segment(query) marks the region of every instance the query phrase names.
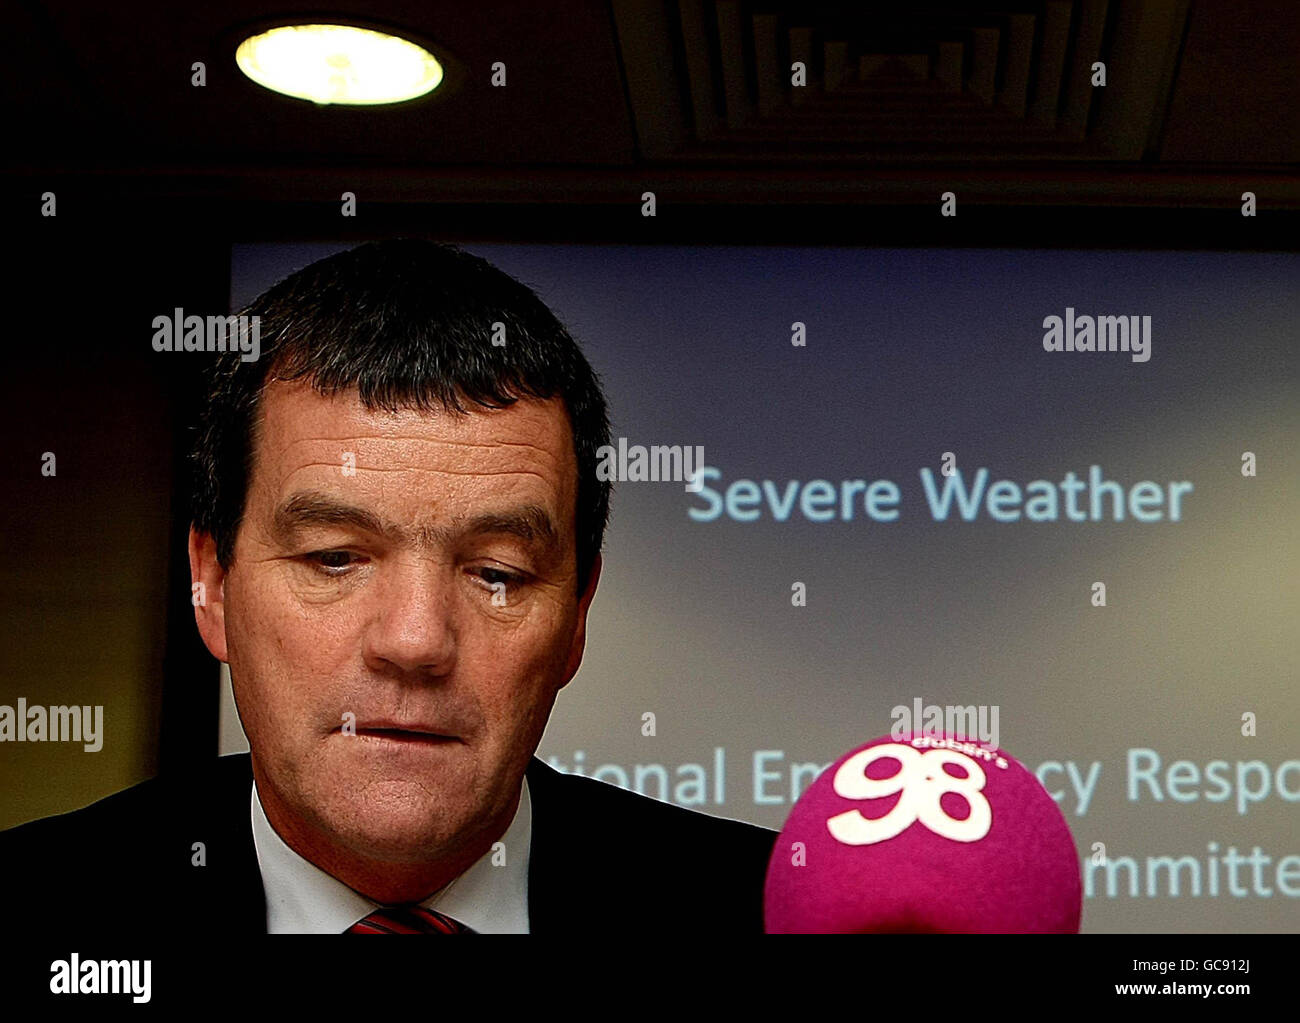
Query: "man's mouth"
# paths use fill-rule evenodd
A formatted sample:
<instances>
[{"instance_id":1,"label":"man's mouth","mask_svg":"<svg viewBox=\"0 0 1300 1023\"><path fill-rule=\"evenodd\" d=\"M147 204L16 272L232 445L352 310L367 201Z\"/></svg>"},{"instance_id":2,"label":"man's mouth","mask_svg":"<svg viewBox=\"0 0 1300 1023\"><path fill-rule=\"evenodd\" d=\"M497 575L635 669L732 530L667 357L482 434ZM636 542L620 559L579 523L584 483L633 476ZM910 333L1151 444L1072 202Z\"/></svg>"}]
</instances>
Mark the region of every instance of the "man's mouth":
<instances>
[{"instance_id":1,"label":"man's mouth","mask_svg":"<svg viewBox=\"0 0 1300 1023\"><path fill-rule=\"evenodd\" d=\"M399 729L382 729L359 729L357 734L405 742L417 742L438 743L458 741L453 737L436 733Z\"/></svg>"},{"instance_id":2,"label":"man's mouth","mask_svg":"<svg viewBox=\"0 0 1300 1023\"><path fill-rule=\"evenodd\" d=\"M404 743L437 745L461 741L457 736L441 733L432 728L423 726L401 726L386 724L358 724L355 729L356 736ZM336 732L344 731L341 726Z\"/></svg>"}]
</instances>

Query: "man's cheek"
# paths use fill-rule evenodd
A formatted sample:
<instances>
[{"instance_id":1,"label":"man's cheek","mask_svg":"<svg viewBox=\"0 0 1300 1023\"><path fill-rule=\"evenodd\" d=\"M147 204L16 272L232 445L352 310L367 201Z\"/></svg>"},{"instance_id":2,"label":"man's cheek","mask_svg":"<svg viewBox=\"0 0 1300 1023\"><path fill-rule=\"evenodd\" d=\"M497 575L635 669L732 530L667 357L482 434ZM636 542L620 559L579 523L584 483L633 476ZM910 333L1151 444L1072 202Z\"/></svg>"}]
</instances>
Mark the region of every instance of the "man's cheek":
<instances>
[{"instance_id":1,"label":"man's cheek","mask_svg":"<svg viewBox=\"0 0 1300 1023\"><path fill-rule=\"evenodd\" d=\"M535 638L514 636L509 641L488 646L475 659L477 669L462 659L462 666L470 673L484 680L479 687L479 698L485 712L494 722L496 732L512 731L531 717L540 698L553 688L552 678L554 674L553 659L548 649L538 649Z\"/></svg>"},{"instance_id":2,"label":"man's cheek","mask_svg":"<svg viewBox=\"0 0 1300 1023\"><path fill-rule=\"evenodd\" d=\"M252 641L259 644L262 656L272 662L282 662L292 669L313 665L326 665L333 659L334 653L357 636L364 620L364 609L355 602L299 601L286 590L280 600L259 602L256 615L249 623Z\"/></svg>"}]
</instances>

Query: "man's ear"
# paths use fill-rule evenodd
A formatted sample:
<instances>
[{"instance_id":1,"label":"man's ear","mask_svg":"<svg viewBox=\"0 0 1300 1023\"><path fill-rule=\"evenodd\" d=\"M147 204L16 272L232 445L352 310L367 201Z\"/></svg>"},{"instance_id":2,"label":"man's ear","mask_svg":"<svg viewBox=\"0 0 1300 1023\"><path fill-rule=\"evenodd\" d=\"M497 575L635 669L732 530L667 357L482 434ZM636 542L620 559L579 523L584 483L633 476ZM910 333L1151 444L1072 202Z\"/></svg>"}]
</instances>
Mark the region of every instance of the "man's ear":
<instances>
[{"instance_id":1,"label":"man's ear","mask_svg":"<svg viewBox=\"0 0 1300 1023\"><path fill-rule=\"evenodd\" d=\"M596 590L603 563L601 555L597 554L593 562L589 580L578 604L578 618L565 675L560 688L568 684L576 673L581 663L585 648L585 636L588 611Z\"/></svg>"},{"instance_id":2,"label":"man's ear","mask_svg":"<svg viewBox=\"0 0 1300 1023\"><path fill-rule=\"evenodd\" d=\"M208 650L220 661L228 662L224 614L224 586L225 572L218 560L215 541L210 534L199 532L192 527L189 532L188 553L191 572L191 590L197 627Z\"/></svg>"}]
</instances>

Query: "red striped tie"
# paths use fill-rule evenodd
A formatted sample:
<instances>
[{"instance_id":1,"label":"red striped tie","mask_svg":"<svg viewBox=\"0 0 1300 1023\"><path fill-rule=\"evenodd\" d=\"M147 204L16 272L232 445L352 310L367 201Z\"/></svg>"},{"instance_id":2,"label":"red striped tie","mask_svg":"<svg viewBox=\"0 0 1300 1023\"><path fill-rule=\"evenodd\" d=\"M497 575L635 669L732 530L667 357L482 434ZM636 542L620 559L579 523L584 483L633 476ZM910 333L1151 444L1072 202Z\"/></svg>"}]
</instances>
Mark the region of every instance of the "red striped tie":
<instances>
[{"instance_id":1,"label":"red striped tie","mask_svg":"<svg viewBox=\"0 0 1300 1023\"><path fill-rule=\"evenodd\" d=\"M344 933L359 934L449 934L476 933L469 927L445 915L418 905L387 906L372 913L352 926Z\"/></svg>"}]
</instances>

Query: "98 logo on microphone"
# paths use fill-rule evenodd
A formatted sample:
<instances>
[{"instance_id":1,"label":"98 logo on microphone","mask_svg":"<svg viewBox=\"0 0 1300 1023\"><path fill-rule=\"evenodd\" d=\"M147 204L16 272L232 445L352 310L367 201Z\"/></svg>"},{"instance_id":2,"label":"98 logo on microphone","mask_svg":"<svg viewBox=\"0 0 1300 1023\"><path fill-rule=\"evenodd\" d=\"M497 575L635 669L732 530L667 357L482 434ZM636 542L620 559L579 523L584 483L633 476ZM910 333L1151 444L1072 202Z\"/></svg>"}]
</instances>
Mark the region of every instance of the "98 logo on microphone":
<instances>
[{"instance_id":1,"label":"98 logo on microphone","mask_svg":"<svg viewBox=\"0 0 1300 1023\"><path fill-rule=\"evenodd\" d=\"M833 778L833 790L842 798L858 800L887 797L902 791L895 807L881 818L869 819L856 809L829 817L826 823L832 837L847 845L870 845L893 838L918 821L937 835L959 842L973 842L984 838L991 826L991 807L982 792L987 779L981 766L969 756L954 750L937 748L921 751L900 743L885 743L859 751L842 764ZM969 816L963 820L948 815L940 800L945 793L961 795L969 806ZM896 759L901 769L892 777L877 779L866 777L866 770L880 759ZM965 769L965 778L954 777L942 769L946 763Z\"/></svg>"}]
</instances>

